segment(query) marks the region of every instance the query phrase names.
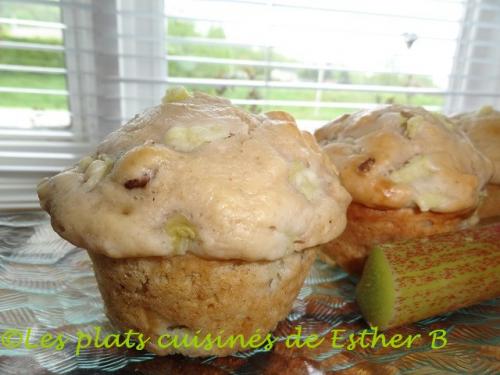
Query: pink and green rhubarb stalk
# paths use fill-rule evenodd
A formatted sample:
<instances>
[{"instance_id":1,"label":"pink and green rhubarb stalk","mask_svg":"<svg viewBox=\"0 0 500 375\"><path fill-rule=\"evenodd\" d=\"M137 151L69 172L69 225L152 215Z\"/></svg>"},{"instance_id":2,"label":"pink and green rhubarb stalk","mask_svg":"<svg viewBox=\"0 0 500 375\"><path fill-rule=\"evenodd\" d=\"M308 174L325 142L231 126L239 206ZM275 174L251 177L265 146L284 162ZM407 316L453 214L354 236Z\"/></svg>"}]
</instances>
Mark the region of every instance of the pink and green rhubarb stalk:
<instances>
[{"instance_id":1,"label":"pink and green rhubarb stalk","mask_svg":"<svg viewBox=\"0 0 500 375\"><path fill-rule=\"evenodd\" d=\"M365 319L371 326L386 329L414 322L500 296L500 223L462 231L378 246L373 249L365 265L364 270L356 291L357 302Z\"/></svg>"}]
</instances>

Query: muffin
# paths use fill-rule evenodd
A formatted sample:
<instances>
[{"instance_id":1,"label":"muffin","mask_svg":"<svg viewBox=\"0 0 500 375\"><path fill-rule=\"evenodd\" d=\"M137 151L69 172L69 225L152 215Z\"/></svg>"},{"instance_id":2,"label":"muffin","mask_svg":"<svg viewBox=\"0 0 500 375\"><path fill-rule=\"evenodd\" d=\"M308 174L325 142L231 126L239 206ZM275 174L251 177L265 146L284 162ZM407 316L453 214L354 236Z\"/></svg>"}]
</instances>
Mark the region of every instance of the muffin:
<instances>
[{"instance_id":1,"label":"muffin","mask_svg":"<svg viewBox=\"0 0 500 375\"><path fill-rule=\"evenodd\" d=\"M350 272L360 273L370 250L375 244L457 230L477 222L476 210L482 190L492 173L492 163L475 149L464 133L460 131L443 115L433 114L420 107L390 105L342 116L316 131L315 135L323 149L338 168L341 181L351 195L353 200L347 211L348 224L343 234L323 247L325 254L331 259Z\"/></svg>"},{"instance_id":2,"label":"muffin","mask_svg":"<svg viewBox=\"0 0 500 375\"><path fill-rule=\"evenodd\" d=\"M138 331L152 338L146 349L161 355L179 353L191 356L226 355L244 349L238 339L233 347L162 347L156 343L159 336L168 335L184 338L220 336L222 341L241 334L246 340L256 333L264 335L288 314L316 255L315 247L336 237L344 230L346 223L345 213L351 197L340 184L334 167L322 152L311 134L299 131L293 118L282 111L256 116L232 106L229 101L199 93L191 95L181 88L168 91L161 105L146 110L106 138L92 155L85 157L76 165L39 184L38 193L42 208L50 214L53 228L65 239L89 252L109 319L120 329Z\"/></svg>"},{"instance_id":3,"label":"muffin","mask_svg":"<svg viewBox=\"0 0 500 375\"><path fill-rule=\"evenodd\" d=\"M486 187L486 194L480 205L478 213L481 218L486 218L496 216L500 216L500 112L495 110L490 106L485 106L475 112L465 113L452 117L452 120L458 124L466 133L469 137L474 145L492 161L494 170L493 175Z\"/></svg>"}]
</instances>

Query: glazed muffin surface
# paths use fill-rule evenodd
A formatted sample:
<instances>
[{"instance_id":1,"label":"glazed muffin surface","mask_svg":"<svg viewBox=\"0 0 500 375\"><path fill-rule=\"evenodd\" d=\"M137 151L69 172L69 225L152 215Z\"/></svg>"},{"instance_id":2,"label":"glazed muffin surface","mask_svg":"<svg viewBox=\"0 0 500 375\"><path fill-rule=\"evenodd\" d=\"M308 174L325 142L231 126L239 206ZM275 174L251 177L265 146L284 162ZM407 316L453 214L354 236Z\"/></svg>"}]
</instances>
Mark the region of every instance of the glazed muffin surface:
<instances>
[{"instance_id":1,"label":"glazed muffin surface","mask_svg":"<svg viewBox=\"0 0 500 375\"><path fill-rule=\"evenodd\" d=\"M458 124L466 133L469 137L474 145L482 152L493 162L494 172L490 182L491 183L500 185L500 111L496 111L490 106L485 106L477 111L462 114L452 117L452 120Z\"/></svg>"},{"instance_id":2,"label":"glazed muffin surface","mask_svg":"<svg viewBox=\"0 0 500 375\"><path fill-rule=\"evenodd\" d=\"M83 159L79 164L41 183L38 190L42 206L51 216L54 228L63 237L77 246L112 257L174 256L190 252L202 257L215 259L274 260L330 240L340 234L345 226L345 211L351 197L340 184L333 166L323 154L310 134L299 131L292 117L280 112L257 117L232 106L229 101L197 93L191 96L166 102L133 119L102 142L95 153Z\"/></svg>"},{"instance_id":3,"label":"glazed muffin surface","mask_svg":"<svg viewBox=\"0 0 500 375\"><path fill-rule=\"evenodd\" d=\"M476 111L453 116L452 120L457 123L460 128L464 130L471 140L473 144L491 160L493 164L494 173L486 188L486 193L481 202L478 212L481 218L500 216L500 111L496 111L490 106L485 106Z\"/></svg>"},{"instance_id":4,"label":"glazed muffin surface","mask_svg":"<svg viewBox=\"0 0 500 375\"><path fill-rule=\"evenodd\" d=\"M320 144L340 171L341 181L354 199L347 211L348 225L339 237L323 246L323 253L328 261L332 260L350 273L361 273L367 256L377 244L459 230L476 224L479 219L477 209L483 197L485 186L492 173L492 162L478 151L464 133L445 116L429 112L419 107L391 105L344 116L319 129L315 134Z\"/></svg>"},{"instance_id":5,"label":"glazed muffin surface","mask_svg":"<svg viewBox=\"0 0 500 375\"><path fill-rule=\"evenodd\" d=\"M469 210L477 206L481 191L492 174L492 164L485 156L478 152L463 132L444 116L431 113L420 107L392 105L343 116L318 130L315 134L321 145L339 170L342 182L352 196L354 201L372 208L384 209L417 208L421 211L454 212Z\"/></svg>"}]
</instances>

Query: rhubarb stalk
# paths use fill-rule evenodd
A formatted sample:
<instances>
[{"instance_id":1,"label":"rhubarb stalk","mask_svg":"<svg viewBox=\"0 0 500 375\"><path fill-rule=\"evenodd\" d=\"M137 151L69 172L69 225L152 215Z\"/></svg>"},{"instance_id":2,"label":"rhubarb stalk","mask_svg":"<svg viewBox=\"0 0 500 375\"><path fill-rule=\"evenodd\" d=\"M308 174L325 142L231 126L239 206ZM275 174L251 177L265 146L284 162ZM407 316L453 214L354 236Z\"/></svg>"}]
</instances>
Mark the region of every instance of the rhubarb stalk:
<instances>
[{"instance_id":1,"label":"rhubarb stalk","mask_svg":"<svg viewBox=\"0 0 500 375\"><path fill-rule=\"evenodd\" d=\"M366 321L373 326L383 329L399 326L500 296L500 223L457 232L437 235L429 237L376 246L368 258L356 291L357 302Z\"/></svg>"}]
</instances>

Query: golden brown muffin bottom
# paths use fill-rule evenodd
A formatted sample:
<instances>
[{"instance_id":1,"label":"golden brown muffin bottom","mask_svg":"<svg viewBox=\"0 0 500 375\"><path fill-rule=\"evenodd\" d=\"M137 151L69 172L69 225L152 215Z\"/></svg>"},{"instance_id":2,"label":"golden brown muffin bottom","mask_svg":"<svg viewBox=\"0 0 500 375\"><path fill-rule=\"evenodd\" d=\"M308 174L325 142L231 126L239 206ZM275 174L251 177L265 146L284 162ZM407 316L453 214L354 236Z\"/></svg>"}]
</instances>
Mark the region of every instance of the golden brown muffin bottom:
<instances>
[{"instance_id":1,"label":"golden brown muffin bottom","mask_svg":"<svg viewBox=\"0 0 500 375\"><path fill-rule=\"evenodd\" d=\"M353 203L348 207L347 214L348 222L345 230L341 236L323 246L322 251L329 259L330 263L334 262L350 273L358 274L362 272L365 260L373 246L377 244L413 238L429 236L434 234L447 232L462 229L465 220L471 217L474 211L455 213L444 213L424 212L409 208L381 210L367 207L357 203Z\"/></svg>"},{"instance_id":2,"label":"golden brown muffin bottom","mask_svg":"<svg viewBox=\"0 0 500 375\"><path fill-rule=\"evenodd\" d=\"M240 350L238 343L234 348L213 348L209 350L190 348L161 348L154 344L158 337L166 333L194 335L198 330L202 330L203 336L208 333L226 338L231 335L243 335L247 340L259 329L262 337L275 328L278 322L287 316L316 256L316 249L308 249L275 261L265 262L251 262L208 260L189 254L170 258L162 257L129 258L115 259L90 252L97 280L105 305L107 315L113 324L124 331L132 329L152 338L146 349L160 355L179 353L193 357L213 355L225 356Z\"/></svg>"},{"instance_id":3,"label":"golden brown muffin bottom","mask_svg":"<svg viewBox=\"0 0 500 375\"><path fill-rule=\"evenodd\" d=\"M500 216L500 185L496 184L488 184L486 187L487 196L485 197L480 206L478 212L480 218L487 218L496 216Z\"/></svg>"}]
</instances>

